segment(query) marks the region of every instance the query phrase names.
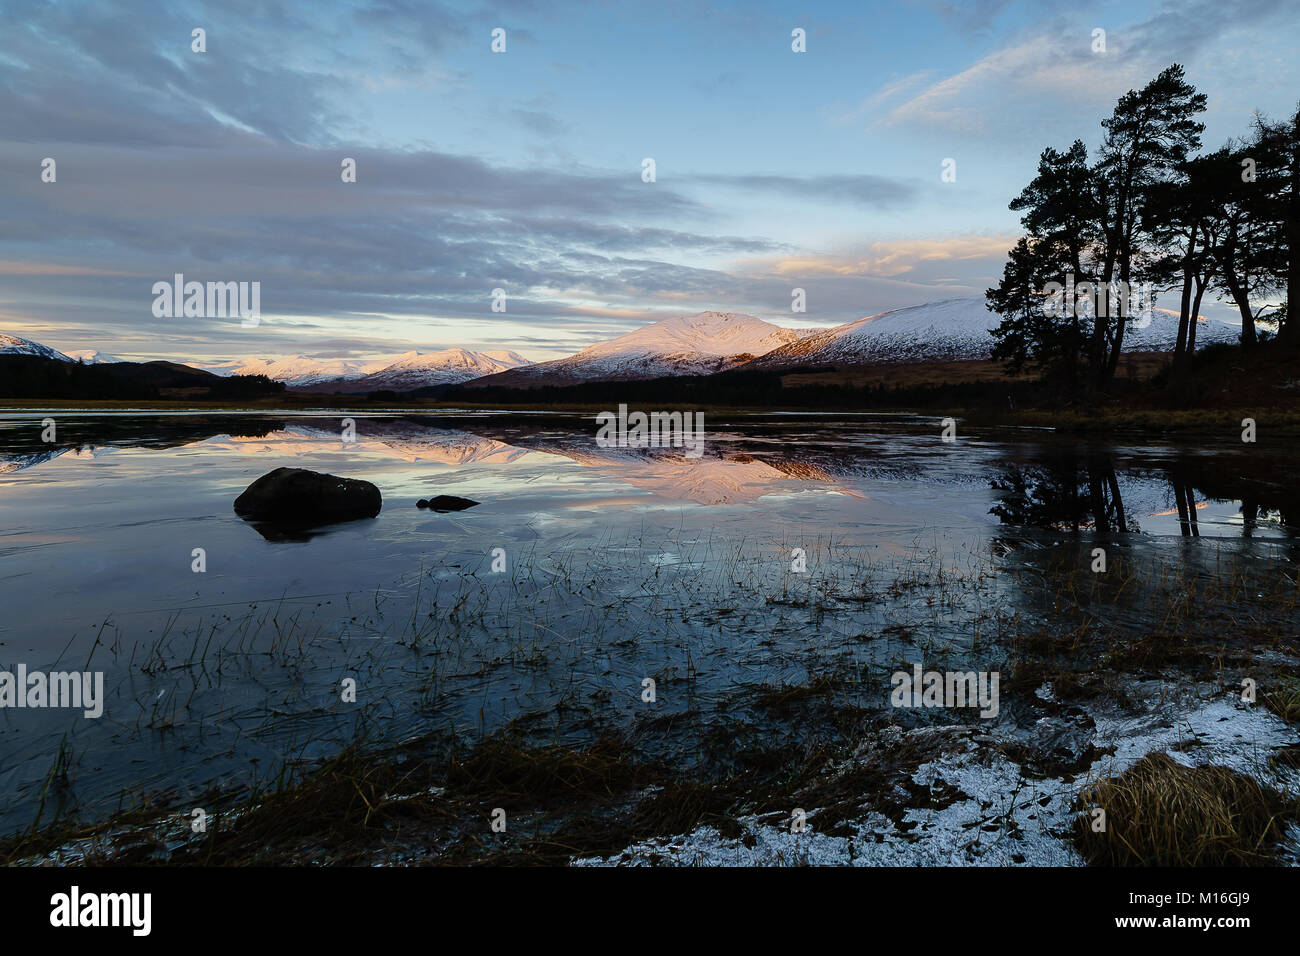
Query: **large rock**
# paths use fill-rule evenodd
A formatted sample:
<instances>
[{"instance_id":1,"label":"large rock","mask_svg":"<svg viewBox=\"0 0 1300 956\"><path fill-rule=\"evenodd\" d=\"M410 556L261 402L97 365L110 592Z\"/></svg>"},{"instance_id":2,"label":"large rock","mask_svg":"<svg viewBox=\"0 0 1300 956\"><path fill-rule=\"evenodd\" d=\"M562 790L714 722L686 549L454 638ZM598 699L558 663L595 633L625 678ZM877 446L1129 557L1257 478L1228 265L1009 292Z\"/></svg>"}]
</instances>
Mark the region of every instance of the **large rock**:
<instances>
[{"instance_id":1,"label":"large rock","mask_svg":"<svg viewBox=\"0 0 1300 956\"><path fill-rule=\"evenodd\" d=\"M274 470L253 482L234 502L234 509L241 517L290 525L305 526L372 517L381 512L382 500L379 489L373 483L295 468L282 468Z\"/></svg>"}]
</instances>

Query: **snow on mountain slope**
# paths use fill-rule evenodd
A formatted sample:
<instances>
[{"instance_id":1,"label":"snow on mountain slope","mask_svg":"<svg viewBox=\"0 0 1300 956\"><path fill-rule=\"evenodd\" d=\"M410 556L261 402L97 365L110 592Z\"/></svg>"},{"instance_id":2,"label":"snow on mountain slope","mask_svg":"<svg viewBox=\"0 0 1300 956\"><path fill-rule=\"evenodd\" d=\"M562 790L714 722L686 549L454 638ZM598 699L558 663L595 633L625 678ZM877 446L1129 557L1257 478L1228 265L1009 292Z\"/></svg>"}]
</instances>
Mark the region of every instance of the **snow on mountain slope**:
<instances>
[{"instance_id":1,"label":"snow on mountain slope","mask_svg":"<svg viewBox=\"0 0 1300 956\"><path fill-rule=\"evenodd\" d=\"M793 343L770 352L754 363L755 368L812 364L899 364L912 362L988 359L994 339L988 333L1000 324L1000 316L987 310L983 297L963 297L880 313L835 328L809 333ZM1151 309L1150 323L1144 327L1130 325L1125 334L1124 351L1172 351L1178 332L1178 314L1167 309ZM1198 323L1197 347L1216 342L1236 342L1240 329L1216 320L1201 319Z\"/></svg>"},{"instance_id":2,"label":"snow on mountain slope","mask_svg":"<svg viewBox=\"0 0 1300 956\"><path fill-rule=\"evenodd\" d=\"M1143 328L1133 323L1125 330L1124 351L1172 351L1175 347L1178 333L1179 313L1175 310L1153 307L1151 323ZM1216 319L1208 319L1202 316L1197 320L1196 345L1198 349L1209 344L1218 343L1238 344L1242 328Z\"/></svg>"},{"instance_id":3,"label":"snow on mountain slope","mask_svg":"<svg viewBox=\"0 0 1300 956\"><path fill-rule=\"evenodd\" d=\"M539 363L475 381L474 385L530 386L544 384L564 384L605 379L627 380L676 375L699 375L728 369L796 340L799 334L741 313L705 312L666 319L592 346L566 358Z\"/></svg>"},{"instance_id":4,"label":"snow on mountain slope","mask_svg":"<svg viewBox=\"0 0 1300 956\"><path fill-rule=\"evenodd\" d=\"M509 463L530 453L529 449L518 447L463 431L413 426L408 422L393 423L381 419L369 422L363 434L347 446L350 451L396 458L409 462L424 462L458 466L474 463ZM273 454L279 457L312 457L339 450L342 446L338 430L305 425L296 425L260 436L219 435L201 441L204 446L255 454Z\"/></svg>"},{"instance_id":5,"label":"snow on mountain slope","mask_svg":"<svg viewBox=\"0 0 1300 956\"><path fill-rule=\"evenodd\" d=\"M438 385L457 384L528 364L528 360L512 352L498 353L496 358L486 353L460 348L451 348L430 353L408 352L398 357L370 364L364 375L302 386L312 391L354 393L382 390L407 391Z\"/></svg>"},{"instance_id":6,"label":"snow on mountain slope","mask_svg":"<svg viewBox=\"0 0 1300 956\"><path fill-rule=\"evenodd\" d=\"M374 360L320 360L302 354L278 359L255 358L194 365L221 375L263 375L286 384L291 388L318 391L363 392L384 389L399 391L440 384L457 383L480 376L508 370L528 363L527 359L509 350L488 353L459 348L452 348L429 353L411 351L398 356Z\"/></svg>"},{"instance_id":7,"label":"snow on mountain slope","mask_svg":"<svg viewBox=\"0 0 1300 956\"><path fill-rule=\"evenodd\" d=\"M81 349L79 350L71 350L64 354L74 361L80 361L85 364L106 364L122 362L124 360L95 349Z\"/></svg>"},{"instance_id":8,"label":"snow on mountain slope","mask_svg":"<svg viewBox=\"0 0 1300 956\"><path fill-rule=\"evenodd\" d=\"M263 375L274 380L283 382L292 387L302 387L328 381L360 378L383 363L363 362L352 360L320 360L302 354L278 359L250 358L228 362L206 364L192 363L197 367L221 375Z\"/></svg>"},{"instance_id":9,"label":"snow on mountain slope","mask_svg":"<svg viewBox=\"0 0 1300 956\"><path fill-rule=\"evenodd\" d=\"M533 364L532 362L516 352L509 350L492 350L479 353L504 364L510 368Z\"/></svg>"},{"instance_id":10,"label":"snow on mountain slope","mask_svg":"<svg viewBox=\"0 0 1300 956\"><path fill-rule=\"evenodd\" d=\"M0 332L0 354L13 355L29 355L69 362L74 361L66 355L50 347L15 336Z\"/></svg>"}]
</instances>

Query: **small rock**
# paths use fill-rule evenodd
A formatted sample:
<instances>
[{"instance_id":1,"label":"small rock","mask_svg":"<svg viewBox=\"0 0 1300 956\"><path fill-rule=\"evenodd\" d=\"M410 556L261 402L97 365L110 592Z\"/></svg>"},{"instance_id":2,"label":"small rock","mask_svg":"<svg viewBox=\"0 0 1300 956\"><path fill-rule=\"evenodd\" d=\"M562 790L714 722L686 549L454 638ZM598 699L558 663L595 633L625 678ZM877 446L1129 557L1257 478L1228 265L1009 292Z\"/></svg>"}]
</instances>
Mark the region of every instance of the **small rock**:
<instances>
[{"instance_id":1,"label":"small rock","mask_svg":"<svg viewBox=\"0 0 1300 956\"><path fill-rule=\"evenodd\" d=\"M439 495L427 501L427 506L436 512L447 512L464 510L478 505L479 502L469 499L456 496Z\"/></svg>"}]
</instances>

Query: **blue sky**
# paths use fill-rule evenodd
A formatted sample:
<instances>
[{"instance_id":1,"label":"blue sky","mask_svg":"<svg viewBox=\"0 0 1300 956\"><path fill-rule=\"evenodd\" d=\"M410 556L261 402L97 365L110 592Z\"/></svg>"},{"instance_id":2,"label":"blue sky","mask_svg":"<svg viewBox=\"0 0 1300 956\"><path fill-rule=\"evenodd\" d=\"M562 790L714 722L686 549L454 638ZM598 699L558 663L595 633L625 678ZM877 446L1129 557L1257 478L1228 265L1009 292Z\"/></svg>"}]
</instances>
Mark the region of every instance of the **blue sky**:
<instances>
[{"instance_id":1,"label":"blue sky","mask_svg":"<svg viewBox=\"0 0 1300 956\"><path fill-rule=\"evenodd\" d=\"M1176 61L1209 97L1206 146L1244 132L1256 108L1277 117L1295 109L1300 11L1286 0L1067 3L1043 2L763 3L418 3L413 0L289 3L230 0L219 3L7 3L0 21L0 329L65 349L94 348L126 357L212 359L291 354L369 358L414 348L512 348L534 359L552 358L665 316L708 309L748 312L789 327L830 326L886 309L981 292L996 279L1019 227L1007 204L1031 176L1041 148L1081 138L1093 146L1116 98ZM199 281L261 281L263 322L253 329L227 319L153 317L151 286L179 272ZM340 182L342 157L358 160L358 182ZM56 158L58 182L40 182L42 158ZM792 288L806 289L807 312L790 312ZM207 52L191 51L192 28L207 30ZM507 290L506 313L491 312L492 289ZM506 29L506 53L490 51L493 28ZM793 28L806 30L807 53L791 52ZM643 158L655 159L657 182L641 182ZM943 159L956 159L956 182L941 182ZM1092 50L1095 28L1106 30L1106 52Z\"/></svg>"}]
</instances>

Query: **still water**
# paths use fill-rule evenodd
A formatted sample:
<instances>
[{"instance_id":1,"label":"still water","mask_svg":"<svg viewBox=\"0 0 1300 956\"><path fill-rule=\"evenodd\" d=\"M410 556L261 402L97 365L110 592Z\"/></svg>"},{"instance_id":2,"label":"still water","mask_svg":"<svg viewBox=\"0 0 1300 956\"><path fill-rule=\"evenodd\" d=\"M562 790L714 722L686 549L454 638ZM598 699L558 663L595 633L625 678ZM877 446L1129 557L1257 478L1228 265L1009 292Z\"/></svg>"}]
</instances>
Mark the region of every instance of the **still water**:
<instances>
[{"instance_id":1,"label":"still water","mask_svg":"<svg viewBox=\"0 0 1300 956\"><path fill-rule=\"evenodd\" d=\"M1039 429L959 430L957 442L942 442L938 419L904 415L797 415L709 416L704 454L598 447L592 416L518 413L354 414L355 440L345 441L342 415L101 413L60 410L0 414L0 670L89 670L105 674L105 713L96 720L68 710L0 709L0 834L74 810L87 818L156 797L184 802L208 791L266 784L286 766L323 757L359 735L390 739L437 729L472 738L513 721L538 721L557 739L634 712L646 674L656 677L666 710L720 707L742 687L799 683L825 667L889 668L913 650L995 668L1002 650L980 636L1016 615L1052 623L1050 607L1005 572L1052 560L1087 561L1096 545L1174 567L1288 568L1300 558L1300 510L1294 488L1298 451L1283 444L1242 445L1237 435L1191 445L1134 439L1084 442ZM283 465L373 481L384 496L380 516L292 535L246 523L231 510L235 497L257 477ZM436 515L414 504L441 493L481 502L462 512ZM862 700L875 705L885 692L867 680ZM42 419L53 416L56 435L44 442ZM349 678L357 683L355 703L340 692Z\"/></svg>"}]
</instances>

